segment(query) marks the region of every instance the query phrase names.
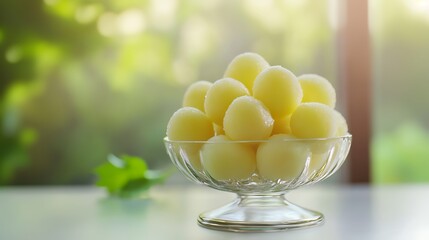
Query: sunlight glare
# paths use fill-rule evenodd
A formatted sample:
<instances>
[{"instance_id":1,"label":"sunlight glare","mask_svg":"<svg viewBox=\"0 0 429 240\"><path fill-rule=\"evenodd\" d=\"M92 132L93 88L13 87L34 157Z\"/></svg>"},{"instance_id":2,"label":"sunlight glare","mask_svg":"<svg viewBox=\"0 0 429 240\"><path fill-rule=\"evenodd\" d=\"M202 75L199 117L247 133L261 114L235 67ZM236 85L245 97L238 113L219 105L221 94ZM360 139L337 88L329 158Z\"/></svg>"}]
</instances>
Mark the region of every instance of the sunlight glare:
<instances>
[{"instance_id":1,"label":"sunlight glare","mask_svg":"<svg viewBox=\"0 0 429 240\"><path fill-rule=\"evenodd\" d=\"M126 36L135 35L140 33L144 31L146 27L146 22L142 11L137 9L129 9L117 15L117 14L109 12L102 14L98 21L98 29L101 34L105 36L110 37L120 35Z\"/></svg>"},{"instance_id":2,"label":"sunlight glare","mask_svg":"<svg viewBox=\"0 0 429 240\"><path fill-rule=\"evenodd\" d=\"M78 8L75 13L75 17L76 21L82 24L86 24L91 22L94 21L100 12L101 10L99 6L94 4L90 5L89 5L81 7Z\"/></svg>"},{"instance_id":3,"label":"sunlight glare","mask_svg":"<svg viewBox=\"0 0 429 240\"><path fill-rule=\"evenodd\" d=\"M9 48L8 48L5 54L5 56L6 60L10 63L15 63L19 62L22 58L23 53L21 48L17 46L13 46Z\"/></svg>"},{"instance_id":4,"label":"sunlight glare","mask_svg":"<svg viewBox=\"0 0 429 240\"><path fill-rule=\"evenodd\" d=\"M138 9L130 9L123 12L117 17L116 22L118 32L123 35L135 35L144 31L146 27L146 22L142 11Z\"/></svg>"},{"instance_id":5,"label":"sunlight glare","mask_svg":"<svg viewBox=\"0 0 429 240\"><path fill-rule=\"evenodd\" d=\"M284 26L285 20L286 22L285 14L282 10L282 7L277 5L279 2L271 0L259 1L261 0L251 0L246 2L245 9L251 17L261 24L264 28L272 32L276 32L281 30Z\"/></svg>"},{"instance_id":6,"label":"sunlight glare","mask_svg":"<svg viewBox=\"0 0 429 240\"><path fill-rule=\"evenodd\" d=\"M116 18L116 14L110 12L106 12L100 16L98 20L98 29L101 34L108 37L115 35L116 27L115 28Z\"/></svg>"},{"instance_id":7,"label":"sunlight glare","mask_svg":"<svg viewBox=\"0 0 429 240\"><path fill-rule=\"evenodd\" d=\"M185 24L182 31L181 47L183 50L185 55L189 58L198 58L206 53L210 48L212 44L214 36L214 27L201 17L195 17L188 20Z\"/></svg>"},{"instance_id":8,"label":"sunlight glare","mask_svg":"<svg viewBox=\"0 0 429 240\"><path fill-rule=\"evenodd\" d=\"M408 1L403 1L412 12L426 20L428 23L429 21L429 0L406 0Z\"/></svg>"},{"instance_id":9,"label":"sunlight glare","mask_svg":"<svg viewBox=\"0 0 429 240\"><path fill-rule=\"evenodd\" d=\"M167 30L171 29L174 25L176 16L176 13L178 5L178 1L172 0L152 0L150 3L150 9L148 12L148 18L150 19L151 25L152 25L156 28L163 30Z\"/></svg>"}]
</instances>

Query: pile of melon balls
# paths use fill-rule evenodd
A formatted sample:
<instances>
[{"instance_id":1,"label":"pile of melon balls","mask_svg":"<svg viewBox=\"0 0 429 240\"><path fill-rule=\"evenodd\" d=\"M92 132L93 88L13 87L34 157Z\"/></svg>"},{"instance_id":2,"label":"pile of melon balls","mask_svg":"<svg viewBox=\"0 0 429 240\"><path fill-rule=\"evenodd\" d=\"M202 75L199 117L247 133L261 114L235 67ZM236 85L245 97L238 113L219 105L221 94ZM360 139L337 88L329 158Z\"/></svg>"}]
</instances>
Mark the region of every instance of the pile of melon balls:
<instances>
[{"instance_id":1,"label":"pile of melon balls","mask_svg":"<svg viewBox=\"0 0 429 240\"><path fill-rule=\"evenodd\" d=\"M255 53L244 53L235 57L228 66L222 78L214 82L200 81L191 84L184 94L183 107L176 111L169 120L166 133L169 141L184 141L182 147L191 166L198 171L204 171L217 180L245 180L256 174L261 178L274 181L281 180L292 180L301 174L308 159L312 159L307 169L317 171L326 160L330 147L324 147L320 144L312 144L311 139L329 138L347 135L348 131L346 120L335 108L336 100L335 90L329 81L317 74L305 74L297 77L289 70L281 66L272 66L261 56ZM294 141L294 139L308 139L311 141ZM192 140L199 143L192 144Z\"/></svg>"}]
</instances>

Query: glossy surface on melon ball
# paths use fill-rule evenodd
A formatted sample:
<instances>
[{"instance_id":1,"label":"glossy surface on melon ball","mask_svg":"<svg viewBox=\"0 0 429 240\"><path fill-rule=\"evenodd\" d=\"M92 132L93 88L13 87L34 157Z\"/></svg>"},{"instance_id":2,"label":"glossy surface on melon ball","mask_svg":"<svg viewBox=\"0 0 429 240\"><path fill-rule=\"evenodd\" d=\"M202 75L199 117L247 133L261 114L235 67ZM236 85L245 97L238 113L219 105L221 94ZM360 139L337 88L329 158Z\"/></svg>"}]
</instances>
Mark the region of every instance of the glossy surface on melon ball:
<instances>
[{"instance_id":1,"label":"glossy surface on melon ball","mask_svg":"<svg viewBox=\"0 0 429 240\"><path fill-rule=\"evenodd\" d=\"M207 81L199 81L190 85L185 92L182 105L185 107L193 107L198 109L204 112L204 106L205 96L208 90L212 85L212 83Z\"/></svg>"},{"instance_id":2,"label":"glossy surface on melon ball","mask_svg":"<svg viewBox=\"0 0 429 240\"><path fill-rule=\"evenodd\" d=\"M280 66L273 66L266 69L259 74L254 82L253 91L253 96L262 101L269 110L274 119L278 119L291 114L301 102L303 94L300 84L294 74L288 70Z\"/></svg>"},{"instance_id":3,"label":"glossy surface on melon ball","mask_svg":"<svg viewBox=\"0 0 429 240\"><path fill-rule=\"evenodd\" d=\"M251 92L253 87L253 83L258 74L269 66L268 62L264 58L259 55L255 53L244 53L237 56L231 61L226 70L223 77L229 77L237 80L241 82L248 88L249 92Z\"/></svg>"},{"instance_id":4,"label":"glossy surface on melon ball","mask_svg":"<svg viewBox=\"0 0 429 240\"><path fill-rule=\"evenodd\" d=\"M287 116L279 119L275 119L274 122L272 133L272 135L279 134L289 134L291 133L290 126L290 115Z\"/></svg>"},{"instance_id":5,"label":"glossy surface on melon ball","mask_svg":"<svg viewBox=\"0 0 429 240\"><path fill-rule=\"evenodd\" d=\"M210 138L214 135L214 131L212 123L205 114L201 111L195 108L191 107L183 107L178 110L173 114L168 123L166 133L169 140L190 141L204 141Z\"/></svg>"},{"instance_id":6,"label":"glossy surface on melon ball","mask_svg":"<svg viewBox=\"0 0 429 240\"><path fill-rule=\"evenodd\" d=\"M337 120L334 109L331 108L324 104L318 103L301 103L292 115L290 120L290 124L291 130L293 135L299 138L322 138L333 137L337 130Z\"/></svg>"},{"instance_id":7,"label":"glossy surface on melon ball","mask_svg":"<svg viewBox=\"0 0 429 240\"><path fill-rule=\"evenodd\" d=\"M229 78L225 78L216 81L210 88L207 92L205 101L204 105L207 116L217 125L222 126L225 113L227 109L233 100L240 96L249 95L247 88L240 82L236 80Z\"/></svg>"},{"instance_id":8,"label":"glossy surface on melon ball","mask_svg":"<svg viewBox=\"0 0 429 240\"><path fill-rule=\"evenodd\" d=\"M209 143L204 144L201 151L201 158L203 167L215 180L241 180L249 178L255 172L256 166L256 160L255 151L249 144L243 143L233 143L226 135L220 135L209 139Z\"/></svg>"},{"instance_id":9,"label":"glossy surface on melon ball","mask_svg":"<svg viewBox=\"0 0 429 240\"><path fill-rule=\"evenodd\" d=\"M337 119L337 130L335 135L338 136L344 136L348 134L348 127L347 123L345 119L341 113L335 110L335 114Z\"/></svg>"},{"instance_id":10,"label":"glossy surface on melon ball","mask_svg":"<svg viewBox=\"0 0 429 240\"><path fill-rule=\"evenodd\" d=\"M286 181L290 181L298 177L304 170L306 161L310 155L309 147L301 142L293 142L294 138L290 135L284 134L279 134L277 135L273 135L267 142L261 143L257 151L256 162L257 160L257 171L261 177L274 181L280 179Z\"/></svg>"},{"instance_id":11,"label":"glossy surface on melon ball","mask_svg":"<svg viewBox=\"0 0 429 240\"><path fill-rule=\"evenodd\" d=\"M333 109L335 107L336 99L336 93L334 88L330 82L326 79L318 75L314 74L305 74L298 77L301 87L303 91L303 95L302 102L317 102L325 104Z\"/></svg>"},{"instance_id":12,"label":"glossy surface on melon ball","mask_svg":"<svg viewBox=\"0 0 429 240\"><path fill-rule=\"evenodd\" d=\"M271 134L274 121L269 112L259 100L249 96L242 96L234 100L226 111L223 124L225 133L227 136L233 140L260 140L267 139Z\"/></svg>"}]
</instances>

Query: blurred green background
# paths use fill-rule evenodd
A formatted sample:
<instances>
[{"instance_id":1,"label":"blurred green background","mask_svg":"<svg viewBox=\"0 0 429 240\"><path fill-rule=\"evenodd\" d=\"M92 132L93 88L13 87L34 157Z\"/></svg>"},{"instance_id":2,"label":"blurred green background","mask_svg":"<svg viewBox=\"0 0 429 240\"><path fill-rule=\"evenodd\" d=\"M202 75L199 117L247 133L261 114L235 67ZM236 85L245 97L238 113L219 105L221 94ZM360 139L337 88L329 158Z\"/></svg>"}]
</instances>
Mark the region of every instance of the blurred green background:
<instances>
[{"instance_id":1,"label":"blurred green background","mask_svg":"<svg viewBox=\"0 0 429 240\"><path fill-rule=\"evenodd\" d=\"M427 93L429 86L429 1L423 0L371 0L370 5L370 24L373 46L373 98L374 102L373 109L373 130L372 153L373 181L377 183L424 182L429 182L429 97Z\"/></svg>"},{"instance_id":2,"label":"blurred green background","mask_svg":"<svg viewBox=\"0 0 429 240\"><path fill-rule=\"evenodd\" d=\"M1 125L0 144L0 185L17 184L85 184L94 182L93 169L106 160L108 153L136 155L145 158L151 168L160 168L170 164L162 142L169 117L180 105L186 86L197 80L215 80L221 78L229 61L240 52L252 51L261 54L273 65L283 65L298 75L306 73L317 73L326 77L338 87L337 36L341 13L341 1L335 0L232 1L200 0L107 0L103 1L87 0L31 0L5 0L0 2L0 114ZM429 61L429 5L427 1L383 0L371 0L370 9L373 50L374 92L374 118L372 151L373 179L377 183L428 181L429 155L429 101L425 93L429 88L429 71L427 65ZM344 106L338 105L340 111L345 112Z\"/></svg>"}]
</instances>

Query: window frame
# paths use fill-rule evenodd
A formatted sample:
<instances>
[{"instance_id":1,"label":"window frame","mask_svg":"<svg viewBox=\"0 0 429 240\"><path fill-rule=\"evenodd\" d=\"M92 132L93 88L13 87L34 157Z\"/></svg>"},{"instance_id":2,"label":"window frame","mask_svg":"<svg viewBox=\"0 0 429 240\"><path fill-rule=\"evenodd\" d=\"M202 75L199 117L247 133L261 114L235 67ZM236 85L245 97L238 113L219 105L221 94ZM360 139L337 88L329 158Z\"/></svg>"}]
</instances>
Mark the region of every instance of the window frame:
<instances>
[{"instance_id":1,"label":"window frame","mask_svg":"<svg viewBox=\"0 0 429 240\"><path fill-rule=\"evenodd\" d=\"M371 182L370 155L371 129L371 105L372 101L371 68L371 52L369 28L368 0L348 0L337 3L345 5L340 6L343 11L340 18L341 23L338 35L338 53L340 86L344 95L346 110L346 117L348 121L349 131L353 136L352 145L349 156L349 168L348 183L367 183Z\"/></svg>"}]
</instances>

